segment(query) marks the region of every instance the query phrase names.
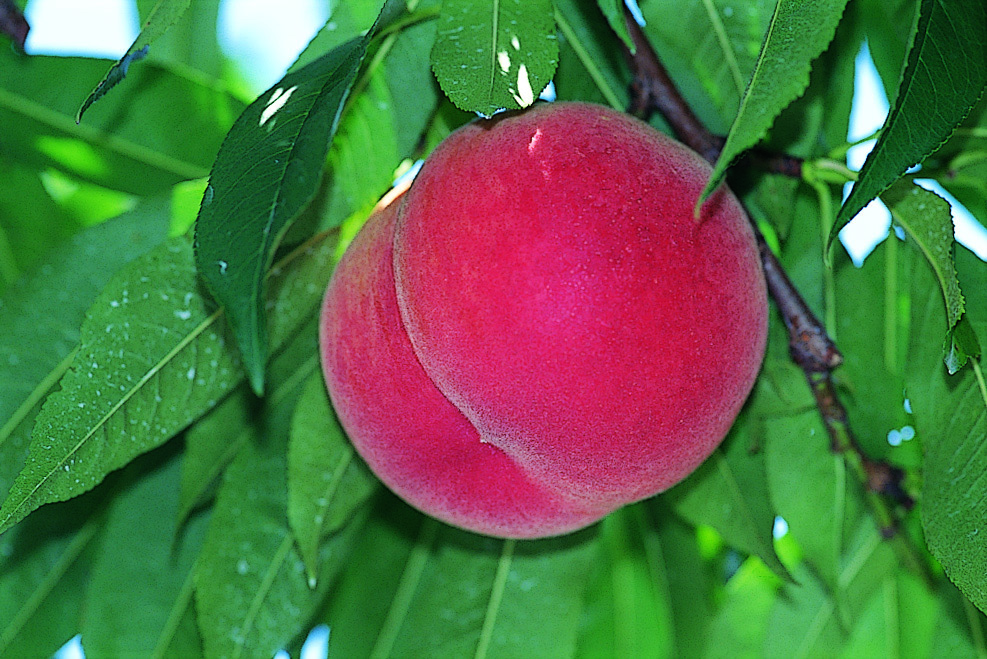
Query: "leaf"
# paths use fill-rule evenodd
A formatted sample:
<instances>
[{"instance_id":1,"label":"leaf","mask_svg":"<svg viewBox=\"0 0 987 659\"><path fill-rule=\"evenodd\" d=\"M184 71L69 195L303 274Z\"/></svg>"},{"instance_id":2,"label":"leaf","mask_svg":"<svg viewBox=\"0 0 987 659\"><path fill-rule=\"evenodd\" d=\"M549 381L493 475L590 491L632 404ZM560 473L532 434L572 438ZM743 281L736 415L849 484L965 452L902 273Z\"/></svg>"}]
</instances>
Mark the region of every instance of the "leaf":
<instances>
[{"instance_id":1,"label":"leaf","mask_svg":"<svg viewBox=\"0 0 987 659\"><path fill-rule=\"evenodd\" d=\"M220 311L209 310L203 296L197 292L191 246L185 238L176 238L138 260L119 273L96 300L81 330L81 346L71 369L62 380L62 390L49 397L37 419L28 461L0 510L0 530L5 529L44 503L67 499L94 487L105 475L168 439L211 408L244 378L235 353L228 348ZM311 316L317 307L331 267L335 241L325 234L296 249L279 264L269 304L280 320L272 325L275 349L284 345L303 319Z\"/></svg>"},{"instance_id":2,"label":"leaf","mask_svg":"<svg viewBox=\"0 0 987 659\"><path fill-rule=\"evenodd\" d=\"M683 3L676 0L652 0L641 7L646 23L645 32L662 58L663 63L689 105L713 133L725 133L736 115L747 82L750 78L777 2L773 0L751 0L740 5L730 0L707 0L703 2Z\"/></svg>"},{"instance_id":3,"label":"leaf","mask_svg":"<svg viewBox=\"0 0 987 659\"><path fill-rule=\"evenodd\" d=\"M907 442L892 448L887 439L889 431L913 424L905 408L905 365L909 328L908 313L909 297L908 284L913 268L922 266L918 261L919 255L895 237L884 241L869 255L860 268L847 264L837 265L835 274L836 336L845 360L839 371L839 383L846 393L842 398L849 416L850 425L864 454L875 459L890 459L898 465L918 467L920 448L917 442Z\"/></svg>"},{"instance_id":4,"label":"leaf","mask_svg":"<svg viewBox=\"0 0 987 659\"><path fill-rule=\"evenodd\" d=\"M912 315L913 334L909 349L908 391L915 417L917 433L925 448L924 475L922 486L922 522L929 548L953 582L982 611L987 610L987 575L982 568L987 562L987 545L978 537L987 523L987 502L982 495L987 464L987 388L980 359L970 359L971 367L950 378L944 372L938 358L938 339L946 322L941 297L929 274L916 269L913 280ZM982 262L964 249L957 252L956 264L960 278L970 290L987 291L987 273ZM967 299L967 316L978 332L987 330L987 305L982 294Z\"/></svg>"},{"instance_id":5,"label":"leaf","mask_svg":"<svg viewBox=\"0 0 987 659\"><path fill-rule=\"evenodd\" d=\"M104 100L89 112L85 125L75 123L78 99L87 95L89 82L100 77L106 64L98 59L33 56L19 59L8 49L0 49L0 122L4 127L4 154L13 160L39 170L53 167L72 176L110 188L143 196L166 191L177 182L206 176L222 140L242 104L224 88L159 64L149 63L131 72L130 84ZM57 93L53 93L51 80L58 80Z\"/></svg>"},{"instance_id":6,"label":"leaf","mask_svg":"<svg viewBox=\"0 0 987 659\"><path fill-rule=\"evenodd\" d=\"M166 31L154 39L154 48L149 53L149 60L177 63L189 67L221 85L228 84L233 87L238 96L242 96L240 81L228 83L228 60L224 55L217 37L220 8L218 3L189 2L185 10ZM137 0L136 4L139 16L149 21L157 8L160 0ZM245 88L243 92L252 97Z\"/></svg>"},{"instance_id":7,"label":"leaf","mask_svg":"<svg viewBox=\"0 0 987 659\"><path fill-rule=\"evenodd\" d=\"M600 10L606 18L608 23L613 31L623 42L632 54L636 52L636 48L630 36L624 16L624 3L619 0L597 0L598 5Z\"/></svg>"},{"instance_id":8,"label":"leaf","mask_svg":"<svg viewBox=\"0 0 987 659\"><path fill-rule=\"evenodd\" d=\"M191 0L159 0L142 26L142 31L124 55L114 64L81 105L76 115L76 124L80 123L83 115L89 107L125 78L130 65L146 56L149 50L150 44L163 34L178 20L188 7Z\"/></svg>"},{"instance_id":9,"label":"leaf","mask_svg":"<svg viewBox=\"0 0 987 659\"><path fill-rule=\"evenodd\" d=\"M279 383L283 388L266 412L256 422L257 441L246 441L224 475L195 575L198 618L206 656L271 656L299 633L323 597L335 574L344 564L361 521L355 520L322 547L319 589L311 589L286 518L287 494L287 443L290 418L299 393L299 382Z\"/></svg>"},{"instance_id":10,"label":"leaf","mask_svg":"<svg viewBox=\"0 0 987 659\"><path fill-rule=\"evenodd\" d=\"M352 515L377 489L379 482L355 453L333 413L321 372L310 377L303 391L293 418L288 450L288 518L306 568L310 585L314 585L317 577L319 544L322 538L339 529Z\"/></svg>"},{"instance_id":11,"label":"leaf","mask_svg":"<svg viewBox=\"0 0 987 659\"><path fill-rule=\"evenodd\" d=\"M847 480L845 467L842 456L834 454L830 447L830 440L815 409L789 418L766 419L766 463L771 497L778 512L788 523L790 531L804 551L806 560L819 574L828 588L835 589L843 543L843 527L846 516Z\"/></svg>"},{"instance_id":12,"label":"leaf","mask_svg":"<svg viewBox=\"0 0 987 659\"><path fill-rule=\"evenodd\" d=\"M811 64L825 49L833 38L848 0L778 0L756 64L723 148L715 164L712 174L696 204L696 211L722 181L729 166L741 153L761 141L781 111L802 94L808 86Z\"/></svg>"},{"instance_id":13,"label":"leaf","mask_svg":"<svg viewBox=\"0 0 987 659\"><path fill-rule=\"evenodd\" d=\"M161 444L217 402L239 380L239 367L234 354L224 348L226 339L215 324L219 314L210 311L195 290L195 274L190 244L185 238L171 240L125 267L97 298L80 330L80 346L72 367L62 380L60 391L48 397L37 419L27 462L0 510L0 530L5 530L44 503L69 499L96 486L107 473L126 465L134 457Z\"/></svg>"},{"instance_id":14,"label":"leaf","mask_svg":"<svg viewBox=\"0 0 987 659\"><path fill-rule=\"evenodd\" d=\"M130 465L121 475L121 487L110 501L86 596L86 616L81 629L84 649L88 657L157 656L175 640L176 626L192 605L192 570L205 534L209 516L198 516L180 531L176 523L181 456L173 444L162 451L150 454Z\"/></svg>"},{"instance_id":15,"label":"leaf","mask_svg":"<svg viewBox=\"0 0 987 659\"><path fill-rule=\"evenodd\" d=\"M763 657L762 648L767 631L772 608L781 585L780 580L757 558L749 558L743 562L738 570L727 582L722 602L711 621L705 639L705 650L704 657L730 659L737 657Z\"/></svg>"},{"instance_id":16,"label":"leaf","mask_svg":"<svg viewBox=\"0 0 987 659\"><path fill-rule=\"evenodd\" d=\"M956 0L952 2L922 0L914 35L896 97L877 142L860 171L858 179L839 211L830 233L828 244L832 244L842 227L869 202L885 190L910 167L921 162L944 142L968 114L982 94L987 82L987 21L981 0Z\"/></svg>"},{"instance_id":17,"label":"leaf","mask_svg":"<svg viewBox=\"0 0 987 659\"><path fill-rule=\"evenodd\" d=\"M615 109L623 110L629 103L628 93L630 82L626 64L622 61L614 34L598 20L592 20L595 12L591 0L555 0L555 17L560 35L560 55L558 69L554 79L558 99L592 101L608 104Z\"/></svg>"},{"instance_id":18,"label":"leaf","mask_svg":"<svg viewBox=\"0 0 987 659\"><path fill-rule=\"evenodd\" d=\"M775 513L769 499L763 454L750 452L748 431L743 412L724 443L687 479L661 496L680 515L694 525L704 524L715 528L728 544L759 558L781 577L788 578L787 572L776 556L772 542L772 535Z\"/></svg>"},{"instance_id":19,"label":"leaf","mask_svg":"<svg viewBox=\"0 0 987 659\"><path fill-rule=\"evenodd\" d=\"M944 360L951 375L955 373L967 362L967 356L978 358L980 351L976 336L962 321L964 302L954 265L954 244L952 219L948 202L932 192L918 186L900 182L881 195L891 211L893 219L903 226L925 257L936 276L944 296L947 314L947 331L944 344Z\"/></svg>"},{"instance_id":20,"label":"leaf","mask_svg":"<svg viewBox=\"0 0 987 659\"><path fill-rule=\"evenodd\" d=\"M14 657L50 657L79 630L82 623L85 588L100 530L99 506L101 498L84 497L70 503L47 507L22 525L0 537L0 655Z\"/></svg>"},{"instance_id":21,"label":"leaf","mask_svg":"<svg viewBox=\"0 0 987 659\"><path fill-rule=\"evenodd\" d=\"M767 634L762 651L763 656L833 656L846 642L838 617L838 604L812 572L803 565L792 570L797 582L784 586L781 597L776 598L767 626ZM880 589L887 577L893 574L896 563L894 553L889 543L882 541L872 522L865 517L852 532L853 539L843 561L838 579L840 591L847 591L848 620L857 621L872 594Z\"/></svg>"},{"instance_id":22,"label":"leaf","mask_svg":"<svg viewBox=\"0 0 987 659\"><path fill-rule=\"evenodd\" d=\"M235 457L245 442L255 439L250 422L258 406L256 398L241 387L223 401L185 432L186 455L182 465L179 502L177 510L177 524L180 528L194 511L203 505L215 494L215 486L223 472Z\"/></svg>"},{"instance_id":23,"label":"leaf","mask_svg":"<svg viewBox=\"0 0 987 659\"><path fill-rule=\"evenodd\" d=\"M489 117L499 110L524 108L532 105L554 74L558 59L558 46L555 35L551 0L489 0L479 3L474 0L444 0L431 57L433 69L440 86L458 108Z\"/></svg>"},{"instance_id":24,"label":"leaf","mask_svg":"<svg viewBox=\"0 0 987 659\"><path fill-rule=\"evenodd\" d=\"M0 300L0 441L5 457L0 463L0 492L6 492L23 464L34 419L44 398L69 367L71 356L79 341L79 328L89 307L100 290L118 269L165 240L169 222L169 210L166 197L145 199L132 211L98 226L83 230L49 252L34 269L13 285ZM108 251L105 245L114 245L114 249Z\"/></svg>"},{"instance_id":25,"label":"leaf","mask_svg":"<svg viewBox=\"0 0 987 659\"><path fill-rule=\"evenodd\" d=\"M37 173L26 168L0 159L0 176L5 183L0 188L0 294L50 249L67 238L81 228L79 222L53 200ZM46 219L40 226L36 219L40 216Z\"/></svg>"},{"instance_id":26,"label":"leaf","mask_svg":"<svg viewBox=\"0 0 987 659\"><path fill-rule=\"evenodd\" d=\"M259 395L263 390L264 370L268 349L268 330L262 301L265 275L281 237L316 192L327 152L343 107L367 47L366 37L350 41L294 73L290 73L242 112L217 155L196 223L196 263L213 296L227 311L231 328L241 353L251 386Z\"/></svg>"},{"instance_id":27,"label":"leaf","mask_svg":"<svg viewBox=\"0 0 987 659\"><path fill-rule=\"evenodd\" d=\"M561 537L536 541L499 540L471 534L426 518L409 554L407 564L371 655L376 656L476 656L507 657L568 656L572 654L589 568L596 549L593 529Z\"/></svg>"},{"instance_id":28,"label":"leaf","mask_svg":"<svg viewBox=\"0 0 987 659\"><path fill-rule=\"evenodd\" d=\"M650 525L642 503L613 512L601 522L599 530L599 555L596 559L586 598L586 607L582 620L576 656L590 657L607 656L633 657L674 656L676 638L672 622L672 603L668 587L669 573L676 568L663 562L661 544L655 529Z\"/></svg>"}]
</instances>

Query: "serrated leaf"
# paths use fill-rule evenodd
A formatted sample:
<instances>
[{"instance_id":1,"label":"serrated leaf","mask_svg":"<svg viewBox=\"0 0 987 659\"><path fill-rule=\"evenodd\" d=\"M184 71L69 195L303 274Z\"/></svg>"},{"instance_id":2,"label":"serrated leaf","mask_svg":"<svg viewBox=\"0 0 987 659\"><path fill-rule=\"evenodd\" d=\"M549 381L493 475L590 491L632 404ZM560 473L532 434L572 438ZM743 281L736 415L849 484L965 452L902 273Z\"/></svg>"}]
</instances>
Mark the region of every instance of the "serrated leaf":
<instances>
[{"instance_id":1,"label":"serrated leaf","mask_svg":"<svg viewBox=\"0 0 987 659\"><path fill-rule=\"evenodd\" d=\"M52 167L76 177L99 185L143 196L163 192L178 182L206 176L224 135L243 105L223 87L160 64L149 63L131 72L131 83L105 99L88 113L85 125L74 122L78 101L88 93L90 83L104 73L105 61L93 59L37 56L19 58L9 49L0 49L0 125L4 126L4 154L14 160L37 169ZM59 81L54 91L51 80ZM195 139L175 139L187 135Z\"/></svg>"},{"instance_id":2,"label":"serrated leaf","mask_svg":"<svg viewBox=\"0 0 987 659\"><path fill-rule=\"evenodd\" d=\"M95 556L92 574L88 585L85 608L86 616L81 629L84 649L88 657L141 656L161 656L161 649L173 645L175 626L192 604L192 569L205 534L208 516L199 516L181 530L176 524L179 479L182 459L176 449L170 446L161 453L151 454L132 464L122 474L122 486L109 503L100 544Z\"/></svg>"},{"instance_id":3,"label":"serrated leaf","mask_svg":"<svg viewBox=\"0 0 987 659\"><path fill-rule=\"evenodd\" d=\"M944 343L944 360L951 375L955 374L966 362L968 357L979 357L979 346L975 335L962 320L965 303L956 274L954 263L954 242L952 218L948 202L934 193L919 186L901 182L882 194L882 198L890 209L894 220L904 228L923 254L934 272L943 294L947 313L947 331Z\"/></svg>"},{"instance_id":4,"label":"serrated leaf","mask_svg":"<svg viewBox=\"0 0 987 659\"><path fill-rule=\"evenodd\" d=\"M535 541L499 540L471 534L426 518L409 554L405 570L371 655L376 656L478 656L507 657L568 656L572 654L590 565L596 549L594 529L557 538Z\"/></svg>"},{"instance_id":5,"label":"serrated leaf","mask_svg":"<svg viewBox=\"0 0 987 659\"><path fill-rule=\"evenodd\" d=\"M775 512L769 498L763 452L751 453L745 414L741 414L724 443L688 478L660 496L681 516L694 525L702 524L711 526L719 532L727 543L743 551L757 556L782 578L789 578L787 571L778 559L772 543L772 534Z\"/></svg>"},{"instance_id":6,"label":"serrated leaf","mask_svg":"<svg viewBox=\"0 0 987 659\"><path fill-rule=\"evenodd\" d=\"M910 167L921 162L944 142L967 115L983 93L987 79L987 20L981 0L956 0L949 2L922 0L911 47L894 102L874 148L868 156L851 191L839 211L829 236L830 245L841 229L869 202L884 191Z\"/></svg>"},{"instance_id":7,"label":"serrated leaf","mask_svg":"<svg viewBox=\"0 0 987 659\"><path fill-rule=\"evenodd\" d=\"M779 0L772 17L758 58L723 148L717 160L710 178L696 204L697 214L699 208L723 179L730 164L744 151L761 141L779 114L808 88L811 64L825 49L833 38L848 0Z\"/></svg>"},{"instance_id":8,"label":"serrated leaf","mask_svg":"<svg viewBox=\"0 0 987 659\"><path fill-rule=\"evenodd\" d=\"M987 392L981 359L971 360L970 367L951 377L946 375L939 359L938 341L945 323L942 297L928 272L916 270L913 277L912 302L913 332L909 349L908 391L914 413L917 433L925 448L922 494L922 522L930 552L940 561L949 577L978 608L987 612L987 575L982 568L987 562L987 545L978 537L987 523L987 502L982 495L984 478L987 473ZM987 290L987 273L983 262L965 250L958 250L956 263L960 279L972 290ZM987 306L982 294L968 298L966 315L977 331L987 331Z\"/></svg>"},{"instance_id":9,"label":"serrated leaf","mask_svg":"<svg viewBox=\"0 0 987 659\"><path fill-rule=\"evenodd\" d=\"M516 109L531 106L551 79L557 66L558 54L551 0L444 0L431 57L433 69L442 89L454 104L462 110L489 116L502 109Z\"/></svg>"},{"instance_id":10,"label":"serrated leaf","mask_svg":"<svg viewBox=\"0 0 987 659\"><path fill-rule=\"evenodd\" d=\"M317 372L310 378L301 395L292 422L288 451L288 518L308 573L309 583L314 584L317 578L319 544L323 537L339 529L349 518L355 509L364 503L377 489L379 482L355 453L333 413L321 372Z\"/></svg>"},{"instance_id":11,"label":"serrated leaf","mask_svg":"<svg viewBox=\"0 0 987 659\"><path fill-rule=\"evenodd\" d=\"M93 488L105 475L164 442L212 406L240 380L240 369L235 354L225 348L226 339L217 323L219 314L207 308L205 299L197 294L191 246L186 238L173 239L125 267L98 296L80 331L80 347L70 370L61 381L61 390L49 396L37 418L27 461L0 509L0 531L5 530L44 503L66 500Z\"/></svg>"},{"instance_id":12,"label":"serrated leaf","mask_svg":"<svg viewBox=\"0 0 987 659\"><path fill-rule=\"evenodd\" d=\"M245 443L224 475L195 575L198 618L206 655L229 657L272 655L301 631L301 626L310 618L345 559L362 522L356 519L322 547L319 588L311 587L286 518L287 494L287 445L290 417L299 392L298 383L285 384L281 394L256 422L264 438Z\"/></svg>"},{"instance_id":13,"label":"serrated leaf","mask_svg":"<svg viewBox=\"0 0 987 659\"><path fill-rule=\"evenodd\" d=\"M81 105L76 115L76 123L80 123L83 115L89 107L126 77L129 67L147 55L150 44L163 34L178 20L188 7L192 0L159 0L144 23L141 32L125 54L114 64Z\"/></svg>"},{"instance_id":14,"label":"serrated leaf","mask_svg":"<svg viewBox=\"0 0 987 659\"><path fill-rule=\"evenodd\" d=\"M310 201L317 190L330 143L368 43L366 37L352 40L295 72L290 73L248 107L235 122L215 161L196 224L196 260L200 273L216 300L225 308L251 384L256 393L262 393L268 349L268 330L263 306L264 280L276 247L287 228Z\"/></svg>"},{"instance_id":15,"label":"serrated leaf","mask_svg":"<svg viewBox=\"0 0 987 659\"><path fill-rule=\"evenodd\" d=\"M0 441L5 457L0 462L0 492L7 492L22 464L28 448L33 421L44 398L68 368L71 354L79 340L79 329L87 310L100 290L119 268L165 240L170 219L167 199L158 197L145 200L132 211L105 223L82 231L49 252L33 270L12 286L0 300ZM108 243L116 247L106 251Z\"/></svg>"},{"instance_id":16,"label":"serrated leaf","mask_svg":"<svg viewBox=\"0 0 987 659\"><path fill-rule=\"evenodd\" d=\"M47 399L35 426L29 459L0 509L0 529L8 528L43 503L68 499L95 486L104 476L144 452L158 446L207 411L244 378L235 352L228 347L221 311L209 309L203 296L197 291L191 246L186 238L176 238L134 262L118 274L96 300L81 331L81 345L72 370L61 380L62 389ZM277 273L269 303L279 322L272 324L275 348L284 345L302 320L314 314L330 271L335 242L329 234L317 236L288 255L271 273Z\"/></svg>"}]
</instances>

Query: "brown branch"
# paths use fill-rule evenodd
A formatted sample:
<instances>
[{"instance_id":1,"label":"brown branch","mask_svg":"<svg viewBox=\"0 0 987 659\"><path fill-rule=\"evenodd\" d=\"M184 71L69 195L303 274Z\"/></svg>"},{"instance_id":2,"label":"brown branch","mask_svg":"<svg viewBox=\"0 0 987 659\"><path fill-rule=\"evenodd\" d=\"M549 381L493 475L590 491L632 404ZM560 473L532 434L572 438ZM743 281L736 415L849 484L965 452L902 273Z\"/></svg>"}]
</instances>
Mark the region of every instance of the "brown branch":
<instances>
[{"instance_id":1,"label":"brown branch","mask_svg":"<svg viewBox=\"0 0 987 659\"><path fill-rule=\"evenodd\" d=\"M768 289L778 308L789 334L789 347L793 361L803 370L830 438L833 452L843 454L869 493L881 533L886 539L897 535L896 519L883 497L908 509L914 503L901 486L903 472L886 463L868 458L861 449L849 426L846 410L838 398L831 372L842 363L842 354L792 283L756 225L752 221ZM636 53L626 53L633 75L629 112L645 120L656 110L665 118L679 139L711 163L717 160L725 140L709 132L679 93L642 29L628 11L625 15ZM802 160L791 156L755 149L746 156L762 169L794 177L801 177Z\"/></svg>"},{"instance_id":2,"label":"brown branch","mask_svg":"<svg viewBox=\"0 0 987 659\"><path fill-rule=\"evenodd\" d=\"M23 52L24 47L29 30L29 25L22 12L12 0L0 0L0 32L10 37L13 41L17 49Z\"/></svg>"}]
</instances>

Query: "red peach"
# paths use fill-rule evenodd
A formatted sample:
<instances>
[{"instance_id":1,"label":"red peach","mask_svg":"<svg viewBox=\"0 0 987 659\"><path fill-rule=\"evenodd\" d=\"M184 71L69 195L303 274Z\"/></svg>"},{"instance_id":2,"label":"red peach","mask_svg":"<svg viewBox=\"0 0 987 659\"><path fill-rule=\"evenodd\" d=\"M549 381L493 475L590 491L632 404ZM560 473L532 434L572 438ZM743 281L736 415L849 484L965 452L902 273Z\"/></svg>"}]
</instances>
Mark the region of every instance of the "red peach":
<instances>
[{"instance_id":1,"label":"red peach","mask_svg":"<svg viewBox=\"0 0 987 659\"><path fill-rule=\"evenodd\" d=\"M586 526L621 506L664 491L690 474L719 445L752 387L764 353L767 324L766 290L754 237L742 208L729 190L722 186L693 218L693 207L711 171L698 155L636 119L600 106L555 102L473 123L454 132L432 153L405 197L375 213L350 247L329 284L323 307L320 337L324 372L335 408L356 449L385 484L415 507L459 527L494 536L528 538L560 534Z\"/></svg>"}]
</instances>

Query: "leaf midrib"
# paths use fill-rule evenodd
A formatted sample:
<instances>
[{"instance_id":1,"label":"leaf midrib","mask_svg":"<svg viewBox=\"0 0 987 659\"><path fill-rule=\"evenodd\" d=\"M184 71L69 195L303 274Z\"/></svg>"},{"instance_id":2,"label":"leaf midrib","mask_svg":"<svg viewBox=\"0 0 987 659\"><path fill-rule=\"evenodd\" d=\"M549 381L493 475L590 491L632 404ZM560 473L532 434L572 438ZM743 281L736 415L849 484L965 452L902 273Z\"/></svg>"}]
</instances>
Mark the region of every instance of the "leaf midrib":
<instances>
[{"instance_id":1,"label":"leaf midrib","mask_svg":"<svg viewBox=\"0 0 987 659\"><path fill-rule=\"evenodd\" d=\"M208 170L195 164L180 160L167 154L152 150L147 147L87 124L76 124L73 119L19 94L14 93L7 89L0 88L0 107L21 115L90 144L102 146L118 154L184 179L193 179L202 178L208 175Z\"/></svg>"}]
</instances>

